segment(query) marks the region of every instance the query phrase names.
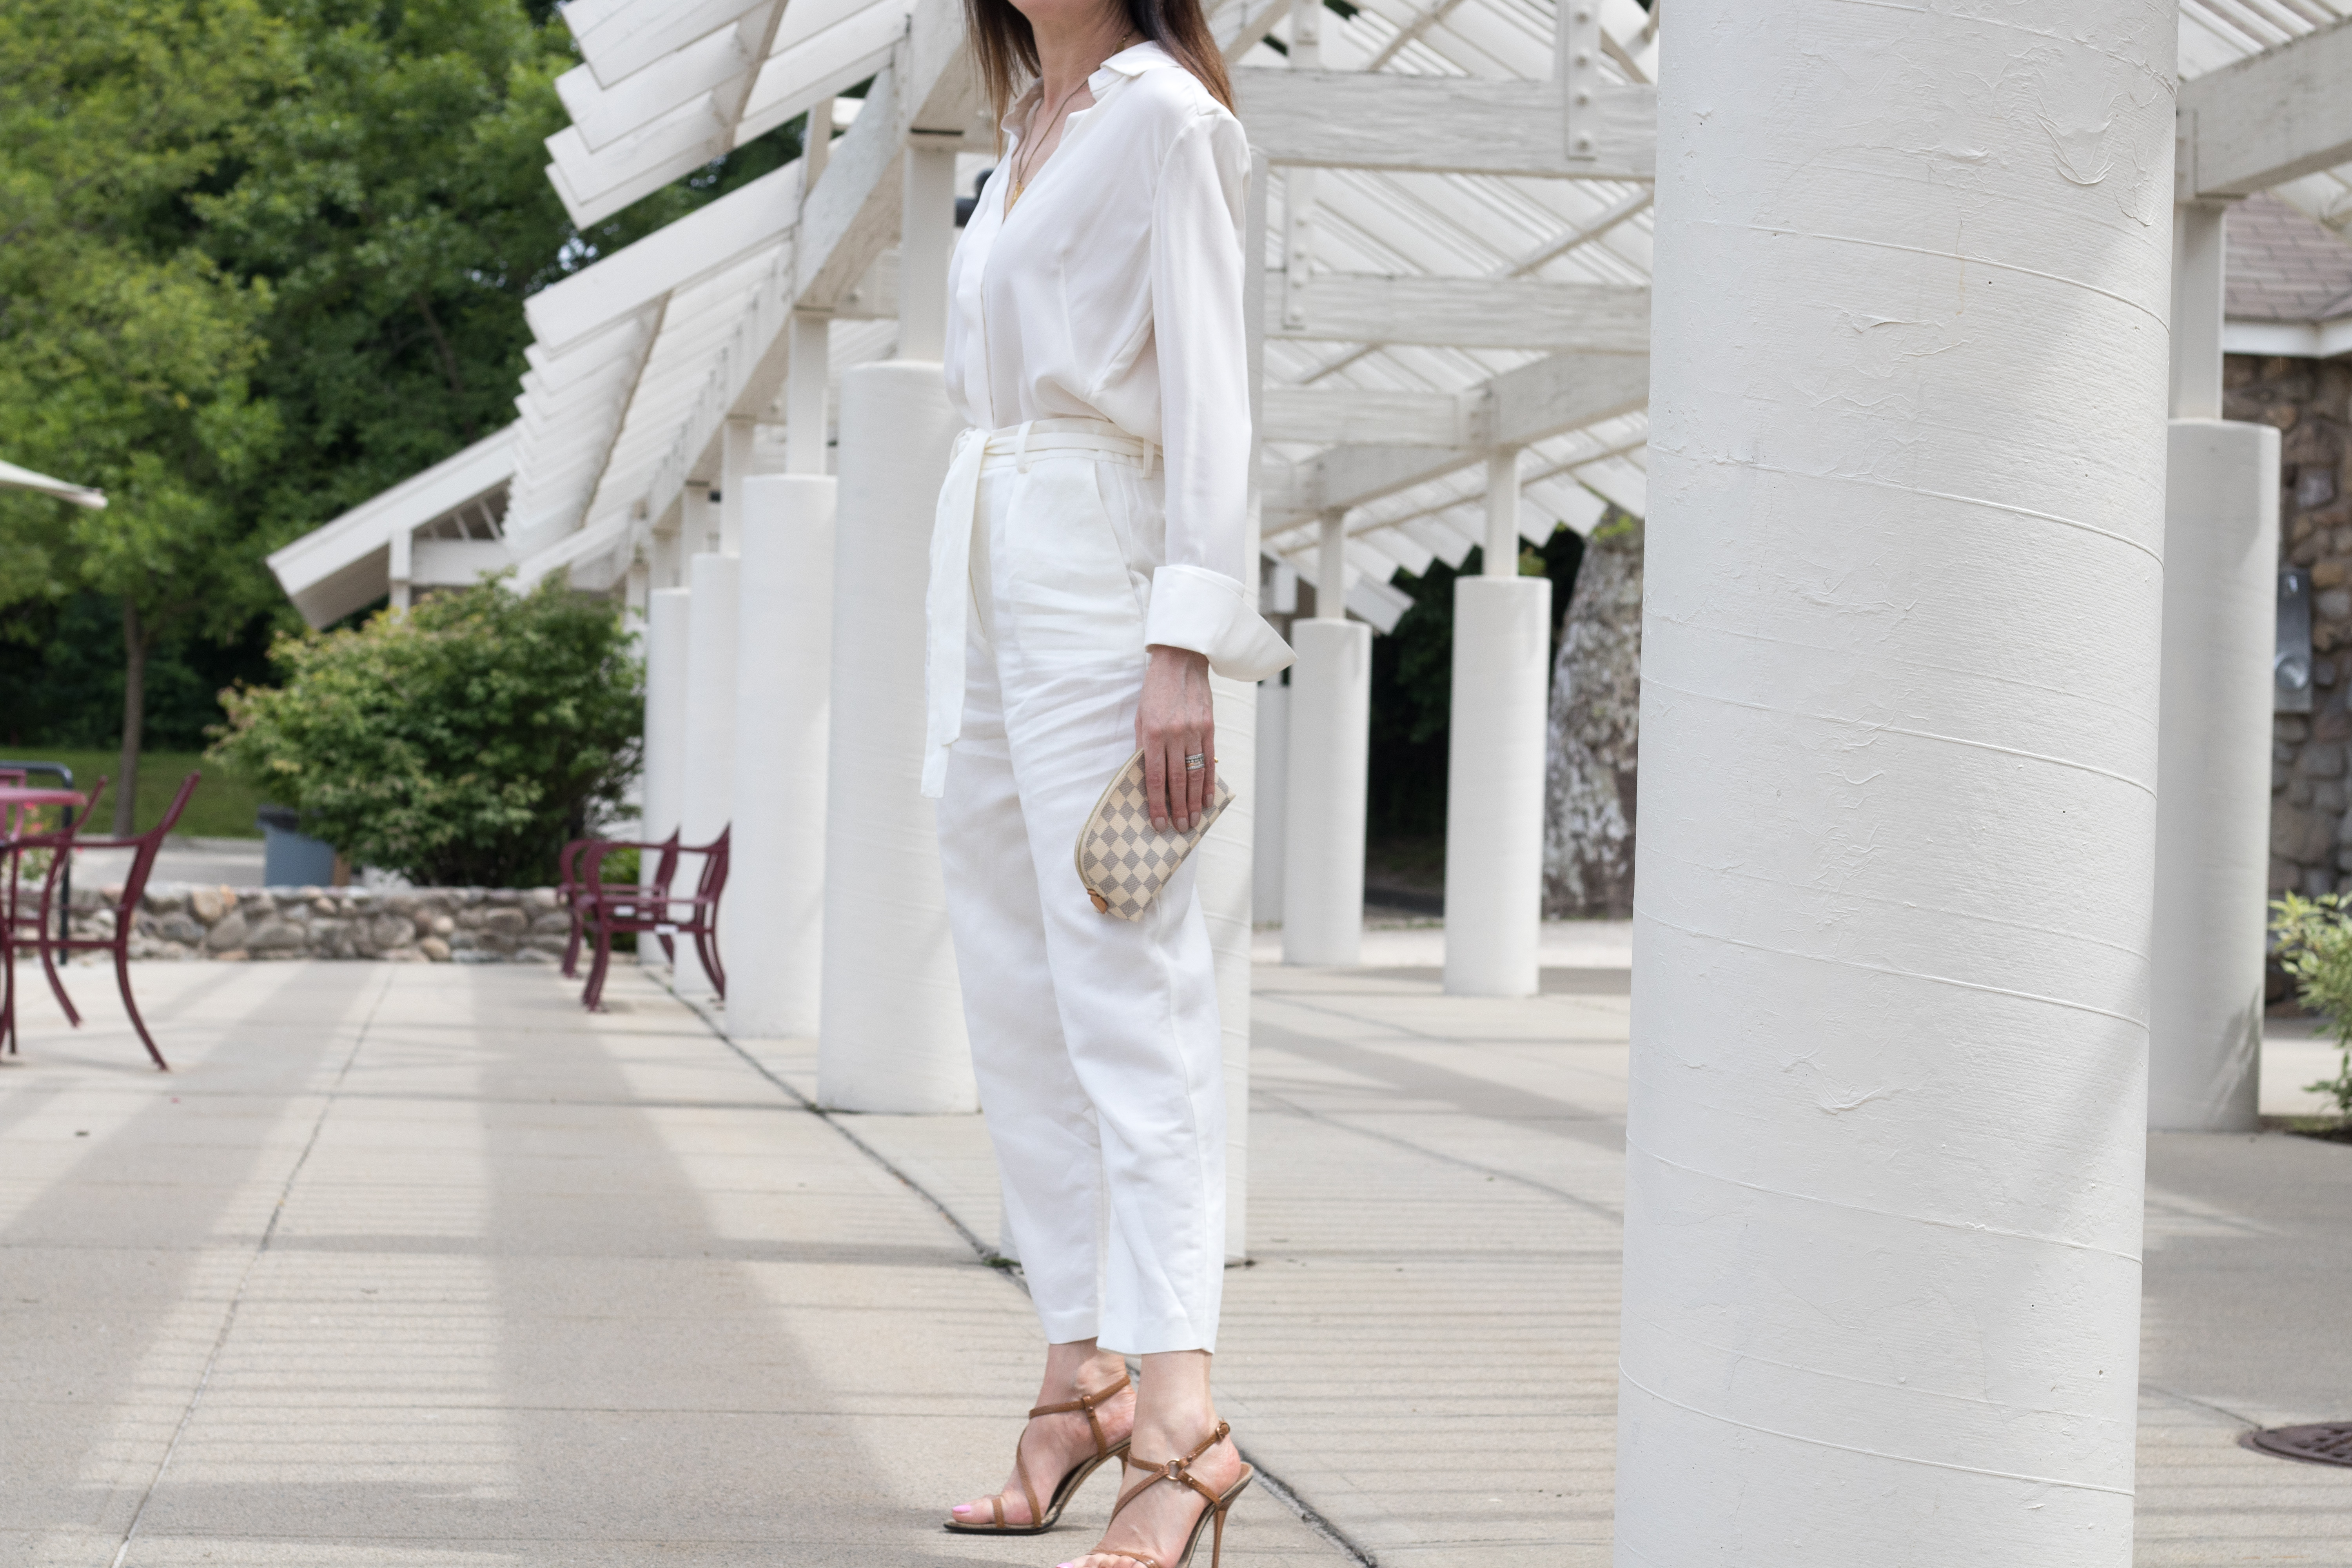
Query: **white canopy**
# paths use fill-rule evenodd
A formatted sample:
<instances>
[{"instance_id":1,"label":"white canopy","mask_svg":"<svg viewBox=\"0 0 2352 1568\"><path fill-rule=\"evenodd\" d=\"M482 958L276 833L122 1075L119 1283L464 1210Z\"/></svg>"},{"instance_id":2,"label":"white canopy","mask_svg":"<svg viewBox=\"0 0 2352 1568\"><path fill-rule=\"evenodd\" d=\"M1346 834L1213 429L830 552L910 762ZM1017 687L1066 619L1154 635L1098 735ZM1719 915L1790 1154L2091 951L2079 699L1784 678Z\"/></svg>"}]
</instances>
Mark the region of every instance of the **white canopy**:
<instances>
[{"instance_id":1,"label":"white canopy","mask_svg":"<svg viewBox=\"0 0 2352 1568\"><path fill-rule=\"evenodd\" d=\"M1645 509L1649 146L1644 86L1658 62L1657 23L1635 0L1600 0L1581 83L1597 104L1582 152L1562 150L1551 6L1534 0L1367 0L1348 9L1271 0L1222 0L1211 21L1234 68L1244 121L1267 162L1264 548L1314 582L1318 519L1345 514L1351 609L1385 629L1409 601L1388 584L1394 569L1458 563L1483 532L1484 456L1496 446L1520 447L1525 533L1590 528L1610 502L1638 515ZM688 482L717 478L720 428L730 416L773 422L792 311L830 314L832 370L893 352L899 153L911 139L959 148L961 188L991 160L994 135L961 61L959 7L942 0L576 0L563 11L586 61L559 81L573 125L551 140L551 177L583 222L608 214L808 108L846 129L819 180L789 164L534 297L505 533L527 583L560 568L585 589L611 587L656 526L674 526ZM2182 198L2228 199L2267 188L2338 232L2352 226L2352 0L2181 0ZM868 76L876 81L859 114L835 96Z\"/></svg>"}]
</instances>

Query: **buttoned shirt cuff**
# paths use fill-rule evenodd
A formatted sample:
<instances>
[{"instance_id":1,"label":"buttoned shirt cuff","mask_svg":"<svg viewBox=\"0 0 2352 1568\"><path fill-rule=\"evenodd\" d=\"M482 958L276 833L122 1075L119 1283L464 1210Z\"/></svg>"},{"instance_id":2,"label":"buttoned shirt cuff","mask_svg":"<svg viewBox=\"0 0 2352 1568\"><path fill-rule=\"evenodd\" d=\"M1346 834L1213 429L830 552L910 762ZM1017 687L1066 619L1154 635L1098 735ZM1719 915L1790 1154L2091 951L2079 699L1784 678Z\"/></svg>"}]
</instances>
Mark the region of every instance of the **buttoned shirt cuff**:
<instances>
[{"instance_id":1,"label":"buttoned shirt cuff","mask_svg":"<svg viewBox=\"0 0 2352 1568\"><path fill-rule=\"evenodd\" d=\"M1146 643L1188 649L1206 656L1213 672L1231 679L1255 682L1276 674L1295 661L1291 648L1249 605L1241 582L1202 567L1176 564L1155 569L1146 629Z\"/></svg>"}]
</instances>

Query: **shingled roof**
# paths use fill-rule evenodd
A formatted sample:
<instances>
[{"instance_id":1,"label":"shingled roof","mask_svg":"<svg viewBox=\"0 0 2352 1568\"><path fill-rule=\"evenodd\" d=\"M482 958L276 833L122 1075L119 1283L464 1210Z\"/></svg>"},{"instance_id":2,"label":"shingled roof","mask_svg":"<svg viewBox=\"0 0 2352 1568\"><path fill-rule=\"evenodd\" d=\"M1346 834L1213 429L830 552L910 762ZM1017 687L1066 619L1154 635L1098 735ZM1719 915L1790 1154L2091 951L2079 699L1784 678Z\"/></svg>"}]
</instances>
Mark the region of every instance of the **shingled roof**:
<instances>
[{"instance_id":1,"label":"shingled roof","mask_svg":"<svg viewBox=\"0 0 2352 1568\"><path fill-rule=\"evenodd\" d=\"M2228 214L2226 228L2226 316L2233 321L2317 323L2352 315L2352 244L2278 197L2263 193L2237 205Z\"/></svg>"}]
</instances>

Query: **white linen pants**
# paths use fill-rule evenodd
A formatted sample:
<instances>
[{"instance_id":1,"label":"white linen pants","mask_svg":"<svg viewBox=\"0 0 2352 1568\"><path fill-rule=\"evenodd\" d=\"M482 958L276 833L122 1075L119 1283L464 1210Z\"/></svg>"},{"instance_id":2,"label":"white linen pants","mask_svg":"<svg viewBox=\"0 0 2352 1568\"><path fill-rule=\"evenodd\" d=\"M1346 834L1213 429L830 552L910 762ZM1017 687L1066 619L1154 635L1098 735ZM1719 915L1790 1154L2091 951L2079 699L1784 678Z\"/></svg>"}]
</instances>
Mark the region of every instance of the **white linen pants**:
<instances>
[{"instance_id":1,"label":"white linen pants","mask_svg":"<svg viewBox=\"0 0 2352 1568\"><path fill-rule=\"evenodd\" d=\"M1138 923L1096 912L1076 874L1074 842L1107 783L1135 750L1134 724L1145 668L1144 617L1163 522L1150 451L1059 448L1042 421L1024 449L986 457L975 507L961 728L949 756L938 823L946 890L980 1094L1002 1174L1006 1226L1050 1343L1093 1338L1129 1355L1214 1347L1223 1274L1225 1106L1212 952L1189 862Z\"/></svg>"}]
</instances>

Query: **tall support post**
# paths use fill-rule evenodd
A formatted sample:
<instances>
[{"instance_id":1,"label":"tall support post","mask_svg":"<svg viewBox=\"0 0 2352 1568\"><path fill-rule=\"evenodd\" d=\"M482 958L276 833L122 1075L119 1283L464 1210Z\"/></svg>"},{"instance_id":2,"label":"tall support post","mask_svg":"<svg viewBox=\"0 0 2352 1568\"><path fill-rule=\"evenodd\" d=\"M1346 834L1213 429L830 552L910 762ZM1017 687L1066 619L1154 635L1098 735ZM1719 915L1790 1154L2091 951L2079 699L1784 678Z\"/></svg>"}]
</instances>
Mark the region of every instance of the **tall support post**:
<instances>
[{"instance_id":1,"label":"tall support post","mask_svg":"<svg viewBox=\"0 0 2352 1568\"><path fill-rule=\"evenodd\" d=\"M691 590L682 587L656 587L648 594L646 640L646 667L641 821L640 838L658 842L681 826L686 760L688 642L691 602ZM660 963L659 944L648 939L638 947L640 963ZM641 858L642 879L649 885L656 871L656 858L648 853Z\"/></svg>"},{"instance_id":2,"label":"tall support post","mask_svg":"<svg viewBox=\"0 0 2352 1568\"><path fill-rule=\"evenodd\" d=\"M1344 619L1345 514L1336 510L1324 514L1315 616L1293 622L1292 736L1286 824L1283 959L1286 964L1352 965L1360 963L1370 685L1370 626Z\"/></svg>"},{"instance_id":3,"label":"tall support post","mask_svg":"<svg viewBox=\"0 0 2352 1568\"><path fill-rule=\"evenodd\" d=\"M786 386L786 474L756 475L745 481L741 591L744 606L738 644L735 878L728 898L730 951L760 955L730 977L730 1033L747 1038L816 1037L820 1026L837 483L824 474L828 318L805 312L793 314Z\"/></svg>"},{"instance_id":4,"label":"tall support post","mask_svg":"<svg viewBox=\"0 0 2352 1568\"><path fill-rule=\"evenodd\" d=\"M656 590L686 588L686 562L689 553L683 522L685 505L682 495L652 525L647 549L650 570L650 587Z\"/></svg>"},{"instance_id":5,"label":"tall support post","mask_svg":"<svg viewBox=\"0 0 2352 1568\"><path fill-rule=\"evenodd\" d=\"M2157 826L2153 985L2150 1001L2148 1126L2160 1131L2238 1131L2256 1130L2264 997L2281 436L2269 425L2176 417L2169 426Z\"/></svg>"},{"instance_id":6,"label":"tall support post","mask_svg":"<svg viewBox=\"0 0 2352 1568\"><path fill-rule=\"evenodd\" d=\"M789 363L786 386L786 438L785 472L803 475L824 475L828 468L829 411L827 405L830 315L795 310L790 319Z\"/></svg>"},{"instance_id":7,"label":"tall support post","mask_svg":"<svg viewBox=\"0 0 2352 1568\"><path fill-rule=\"evenodd\" d=\"M946 333L948 263L954 245L954 148L925 145L921 132L915 132L904 154L905 163L898 279L900 331L897 357L904 361L937 362L943 357Z\"/></svg>"},{"instance_id":8,"label":"tall support post","mask_svg":"<svg viewBox=\"0 0 2352 1568\"><path fill-rule=\"evenodd\" d=\"M2171 406L2167 489L2166 557L2148 1126L2161 1131L2249 1131L2258 1127L2258 1076L2263 1006L2281 437L2273 426L2221 420L2225 205L2190 200L2175 205L2172 289Z\"/></svg>"},{"instance_id":9,"label":"tall support post","mask_svg":"<svg viewBox=\"0 0 2352 1568\"><path fill-rule=\"evenodd\" d=\"M721 442L722 474L719 490L719 553L740 556L744 531L743 486L755 470L755 451L758 426L748 417L730 417L722 425Z\"/></svg>"},{"instance_id":10,"label":"tall support post","mask_svg":"<svg viewBox=\"0 0 2352 1568\"><path fill-rule=\"evenodd\" d=\"M1256 752L1260 809L1254 824L1253 920L1259 924L1283 924L1283 899L1286 857L1284 835L1287 800L1291 689L1277 678L1259 683L1257 704Z\"/></svg>"},{"instance_id":11,"label":"tall support post","mask_svg":"<svg viewBox=\"0 0 2352 1568\"><path fill-rule=\"evenodd\" d=\"M412 606L413 552L413 531L406 528L394 528L388 542L388 595L391 608L404 611Z\"/></svg>"},{"instance_id":12,"label":"tall support post","mask_svg":"<svg viewBox=\"0 0 2352 1568\"><path fill-rule=\"evenodd\" d=\"M1264 775L1259 765L1257 707L1259 686L1211 676L1218 775L1234 788L1235 799L1195 852L1200 868L1195 883L1214 959L1226 1118L1226 1258L1235 1264L1247 1257L1249 1107L1255 825L1265 810ZM1263 164L1255 160L1244 210L1244 334L1253 434L1246 499L1244 584L1255 585L1262 509L1257 429L1263 382L1265 185Z\"/></svg>"},{"instance_id":13,"label":"tall support post","mask_svg":"<svg viewBox=\"0 0 2352 1568\"><path fill-rule=\"evenodd\" d=\"M1519 577L1519 449L1507 447L1488 457L1484 574L1456 578L1450 713L1444 984L1448 994L1498 996L1535 995L1538 982L1550 585L1547 577Z\"/></svg>"},{"instance_id":14,"label":"tall support post","mask_svg":"<svg viewBox=\"0 0 2352 1568\"><path fill-rule=\"evenodd\" d=\"M803 132L803 196L814 186L828 164L833 126L834 98L827 97L812 105L807 111Z\"/></svg>"},{"instance_id":15,"label":"tall support post","mask_svg":"<svg viewBox=\"0 0 2352 1568\"><path fill-rule=\"evenodd\" d=\"M2005 1563L2126 1568L2132 1546L2164 537L2167 247L2176 13L2144 0L2053 0L2036 8L2032 91L2021 91L2011 19L1963 6L1848 7L1818 28L1745 0L1680 0L1661 80L1615 1556L1618 1564Z\"/></svg>"},{"instance_id":16,"label":"tall support post","mask_svg":"<svg viewBox=\"0 0 2352 1568\"><path fill-rule=\"evenodd\" d=\"M733 808L740 563L734 556L708 552L693 557L689 564L692 612L688 637L685 767L681 794L681 836L687 845L707 845L729 826ZM713 979L704 972L690 942L679 942L673 984L681 992L715 991ZM691 889L703 866L698 858L680 862L677 886Z\"/></svg>"},{"instance_id":17,"label":"tall support post","mask_svg":"<svg viewBox=\"0 0 2352 1568\"><path fill-rule=\"evenodd\" d=\"M770 474L747 480L737 677L734 871L728 891L728 950L746 959L730 973L730 1033L742 1038L814 1038L819 1033L835 562L835 480L821 475Z\"/></svg>"},{"instance_id":18,"label":"tall support post","mask_svg":"<svg viewBox=\"0 0 2352 1568\"><path fill-rule=\"evenodd\" d=\"M2222 416L2222 331L2224 322L2226 202L2206 200L2178 202L2174 206L2169 410L2173 418L2218 420Z\"/></svg>"},{"instance_id":19,"label":"tall support post","mask_svg":"<svg viewBox=\"0 0 2352 1568\"><path fill-rule=\"evenodd\" d=\"M689 480L682 487L680 546L685 561L682 569L688 574L690 586L691 559L696 554L723 552L719 508L710 500L710 486L707 480Z\"/></svg>"},{"instance_id":20,"label":"tall support post","mask_svg":"<svg viewBox=\"0 0 2352 1568\"><path fill-rule=\"evenodd\" d=\"M835 539L818 1091L822 1104L852 1110L928 1113L971 1111L978 1104L946 911L933 804L920 795L925 708L925 588L935 504L958 426L937 363L886 362L849 369L840 382L838 520Z\"/></svg>"}]
</instances>

